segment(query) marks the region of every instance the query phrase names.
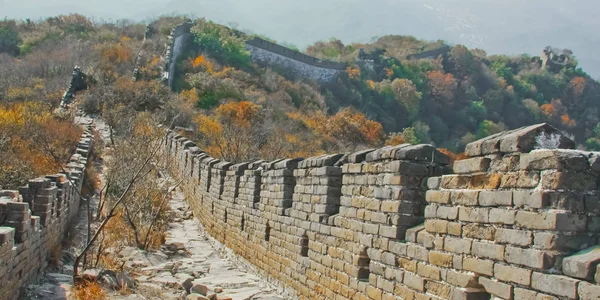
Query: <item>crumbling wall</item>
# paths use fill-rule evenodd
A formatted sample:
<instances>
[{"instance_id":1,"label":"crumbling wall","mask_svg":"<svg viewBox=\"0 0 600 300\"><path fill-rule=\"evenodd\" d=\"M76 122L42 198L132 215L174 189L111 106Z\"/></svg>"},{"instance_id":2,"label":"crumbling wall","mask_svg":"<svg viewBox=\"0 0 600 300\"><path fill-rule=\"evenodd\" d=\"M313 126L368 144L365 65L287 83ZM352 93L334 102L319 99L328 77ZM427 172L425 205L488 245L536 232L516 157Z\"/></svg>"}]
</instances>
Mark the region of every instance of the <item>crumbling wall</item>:
<instances>
[{"instance_id":1,"label":"crumbling wall","mask_svg":"<svg viewBox=\"0 0 600 300\"><path fill-rule=\"evenodd\" d=\"M185 22L173 28L168 38L167 51L165 55L165 64L163 74L163 81L170 87L172 87L173 82L176 69L176 63L178 58L188 44L193 38L193 36L190 31L191 27L193 26L193 22Z\"/></svg>"},{"instance_id":2,"label":"crumbling wall","mask_svg":"<svg viewBox=\"0 0 600 300\"><path fill-rule=\"evenodd\" d=\"M28 184L17 191L0 190L0 298L9 300L16 299L23 295L23 290L27 283L38 278L46 267L54 251L60 251L60 245L68 229L69 224L76 216L79 209L80 195L89 153L92 149L93 141L89 127L81 138L76 151L65 169L66 173L51 175L30 180Z\"/></svg>"},{"instance_id":3,"label":"crumbling wall","mask_svg":"<svg viewBox=\"0 0 600 300\"><path fill-rule=\"evenodd\" d=\"M600 299L599 249L597 245L600 232L600 198L597 187L600 171L600 154L567 149L575 144L546 123L501 133L469 144L466 149L467 159L455 162L450 168L448 158L430 145L402 145L362 151L347 155L335 154L304 159L289 159L233 165L210 157L184 138L169 132L165 144L173 173L183 177L183 189L195 215L211 235L254 265L270 280L277 283L290 298L313 299ZM539 144L550 145L562 149L535 149Z\"/></svg>"},{"instance_id":4,"label":"crumbling wall","mask_svg":"<svg viewBox=\"0 0 600 300\"><path fill-rule=\"evenodd\" d=\"M259 38L255 38L246 42L246 49L250 51L252 61L260 65L273 67L277 67L285 71L291 76L299 78L308 78L316 80L320 82L329 82L335 79L342 72L347 68L347 64L323 60L307 55Z\"/></svg>"}]
</instances>

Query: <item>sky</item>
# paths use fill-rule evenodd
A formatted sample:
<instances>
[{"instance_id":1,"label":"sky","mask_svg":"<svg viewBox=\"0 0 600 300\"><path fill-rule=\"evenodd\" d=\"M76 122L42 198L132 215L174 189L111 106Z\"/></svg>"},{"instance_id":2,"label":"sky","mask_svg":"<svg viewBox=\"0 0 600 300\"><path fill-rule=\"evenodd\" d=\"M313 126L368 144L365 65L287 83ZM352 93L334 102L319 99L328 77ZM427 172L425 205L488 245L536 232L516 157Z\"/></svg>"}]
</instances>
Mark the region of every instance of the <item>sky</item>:
<instances>
[{"instance_id":1,"label":"sky","mask_svg":"<svg viewBox=\"0 0 600 300\"><path fill-rule=\"evenodd\" d=\"M346 43L370 41L374 37L390 34L410 35L427 40L444 40L451 44L463 44L471 48L481 48L492 54L523 54L538 55L545 46L572 49L582 68L596 78L600 78L600 59L596 54L600 48L600 36L595 32L600 26L600 19L595 16L600 6L599 0L385 0L200 0L0 0L0 17L33 19L75 12L101 20L129 19L146 22L165 14L186 14L195 17L205 17L223 24L265 35L280 42L292 43L302 49L317 41L336 37Z\"/></svg>"}]
</instances>

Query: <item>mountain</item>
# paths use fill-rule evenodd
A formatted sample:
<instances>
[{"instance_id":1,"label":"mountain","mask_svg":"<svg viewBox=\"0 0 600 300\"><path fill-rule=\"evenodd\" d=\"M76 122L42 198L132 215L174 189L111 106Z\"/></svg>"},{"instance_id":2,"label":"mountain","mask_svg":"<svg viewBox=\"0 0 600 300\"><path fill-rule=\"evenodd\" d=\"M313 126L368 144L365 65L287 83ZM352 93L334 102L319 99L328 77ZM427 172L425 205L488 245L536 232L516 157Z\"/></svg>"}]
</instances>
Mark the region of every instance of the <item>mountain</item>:
<instances>
[{"instance_id":1,"label":"mountain","mask_svg":"<svg viewBox=\"0 0 600 300\"><path fill-rule=\"evenodd\" d=\"M315 0L298 1L284 0L223 0L219 1L197 0L145 0L119 1L115 0L87 1L84 6L80 1L70 0L45 1L39 0L22 1L12 0L1 0L0 5L0 14L10 18L38 18L62 13L77 12L100 19L111 19L128 18L139 20L147 20L164 14L181 13L207 18L226 24L237 24L239 28L266 35L280 42L288 42L304 48L318 40L326 40L334 36L347 43L369 41L374 36L389 34L413 35L420 39L435 40L442 39L454 44L463 44L471 48L481 48L491 53L539 55L541 49L549 45L573 50L582 67L596 78L600 77L600 59L596 58L595 49L600 48L600 39L595 32L600 22L594 15L600 5L592 0L548 1L516 0L497 1L487 0L377 0L372 1L342 0L319 1Z\"/></svg>"}]
</instances>

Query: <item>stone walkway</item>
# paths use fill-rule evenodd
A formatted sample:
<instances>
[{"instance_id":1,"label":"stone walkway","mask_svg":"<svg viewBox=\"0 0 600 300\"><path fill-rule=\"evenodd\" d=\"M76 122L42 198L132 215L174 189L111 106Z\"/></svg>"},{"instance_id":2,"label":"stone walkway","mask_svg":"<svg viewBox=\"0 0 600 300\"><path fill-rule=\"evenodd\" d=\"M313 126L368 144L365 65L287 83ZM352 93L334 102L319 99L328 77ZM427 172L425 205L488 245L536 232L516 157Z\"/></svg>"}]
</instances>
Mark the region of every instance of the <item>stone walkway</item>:
<instances>
[{"instance_id":1,"label":"stone walkway","mask_svg":"<svg viewBox=\"0 0 600 300\"><path fill-rule=\"evenodd\" d=\"M127 265L135 267L138 271L133 275L137 282L136 295L120 296L115 295L113 299L185 299L186 293L180 285L188 279L193 280L192 285L205 285L208 289L208 295L216 293L220 299L244 300L257 299L267 300L286 299L279 296L278 292L257 275L253 274L246 269L225 251L217 250L203 229L200 223L192 216L190 208L185 201L181 192L175 191L170 203L172 221L169 225L166 241L162 251L148 253L132 248L128 248L122 253L127 259Z\"/></svg>"}]
</instances>

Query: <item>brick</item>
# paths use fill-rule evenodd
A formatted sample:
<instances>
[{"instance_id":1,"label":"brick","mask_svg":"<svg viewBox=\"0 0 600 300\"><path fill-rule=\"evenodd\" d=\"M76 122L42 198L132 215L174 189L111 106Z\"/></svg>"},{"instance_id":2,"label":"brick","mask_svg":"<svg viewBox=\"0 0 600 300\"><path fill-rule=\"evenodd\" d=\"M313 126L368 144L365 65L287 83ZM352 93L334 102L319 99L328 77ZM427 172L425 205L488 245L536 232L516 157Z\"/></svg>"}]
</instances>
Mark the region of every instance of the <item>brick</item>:
<instances>
[{"instance_id":1,"label":"brick","mask_svg":"<svg viewBox=\"0 0 600 300\"><path fill-rule=\"evenodd\" d=\"M404 278L403 283L410 288L411 288L418 291L424 292L425 288L425 280L417 275L407 272L404 274Z\"/></svg>"},{"instance_id":2,"label":"brick","mask_svg":"<svg viewBox=\"0 0 600 300\"><path fill-rule=\"evenodd\" d=\"M578 286L578 291L579 299L584 300L595 300L600 299L600 286L588 283L589 282L580 282Z\"/></svg>"},{"instance_id":3,"label":"brick","mask_svg":"<svg viewBox=\"0 0 600 300\"><path fill-rule=\"evenodd\" d=\"M452 294L455 288L447 284L441 282L427 281L426 284L426 289L428 294L432 294L443 299L449 299Z\"/></svg>"},{"instance_id":4,"label":"brick","mask_svg":"<svg viewBox=\"0 0 600 300\"><path fill-rule=\"evenodd\" d=\"M495 237L495 242L503 244L509 244L521 246L528 246L533 244L533 233L530 231L500 228L496 230Z\"/></svg>"},{"instance_id":5,"label":"brick","mask_svg":"<svg viewBox=\"0 0 600 300\"><path fill-rule=\"evenodd\" d=\"M523 207L542 208L543 206L542 196L542 192L537 191L523 190L514 190L513 193L513 202L516 207Z\"/></svg>"},{"instance_id":6,"label":"brick","mask_svg":"<svg viewBox=\"0 0 600 300\"><path fill-rule=\"evenodd\" d=\"M532 277L532 287L537 290L547 293L559 296L572 298L573 299L577 299L577 286L580 280L574 279L566 276L546 274L541 273L537 272L533 272Z\"/></svg>"},{"instance_id":7,"label":"brick","mask_svg":"<svg viewBox=\"0 0 600 300\"><path fill-rule=\"evenodd\" d=\"M493 280L483 277L479 277L479 283L485 288L486 292L504 299L511 299L513 292L513 287L510 285Z\"/></svg>"},{"instance_id":8,"label":"brick","mask_svg":"<svg viewBox=\"0 0 600 300\"><path fill-rule=\"evenodd\" d=\"M426 220L425 225L425 229L427 232L434 233L447 233L447 231L448 221L442 220Z\"/></svg>"},{"instance_id":9,"label":"brick","mask_svg":"<svg viewBox=\"0 0 600 300\"><path fill-rule=\"evenodd\" d=\"M561 190L584 191L593 191L596 187L596 176L582 172L566 171L553 171L543 171L542 175L541 185L543 189L552 190Z\"/></svg>"},{"instance_id":10,"label":"brick","mask_svg":"<svg viewBox=\"0 0 600 300\"><path fill-rule=\"evenodd\" d=\"M531 275L532 271L528 269L521 268L505 265L498 263L494 264L494 277L502 281L511 282L526 286L529 286L531 283Z\"/></svg>"},{"instance_id":11,"label":"brick","mask_svg":"<svg viewBox=\"0 0 600 300\"><path fill-rule=\"evenodd\" d=\"M490 159L483 157L477 157L473 158L454 161L453 170L456 174L472 173L481 172L486 172L490 164Z\"/></svg>"},{"instance_id":12,"label":"brick","mask_svg":"<svg viewBox=\"0 0 600 300\"><path fill-rule=\"evenodd\" d=\"M512 206L512 191L481 191L479 194L479 204L483 206Z\"/></svg>"},{"instance_id":13,"label":"brick","mask_svg":"<svg viewBox=\"0 0 600 300\"><path fill-rule=\"evenodd\" d=\"M430 203L450 204L450 192L446 191L428 190L426 193L426 201Z\"/></svg>"},{"instance_id":14,"label":"brick","mask_svg":"<svg viewBox=\"0 0 600 300\"><path fill-rule=\"evenodd\" d=\"M563 273L568 276L582 279L591 280L593 279L598 263L600 263L600 246L595 246L581 251L563 259L562 264Z\"/></svg>"},{"instance_id":15,"label":"brick","mask_svg":"<svg viewBox=\"0 0 600 300\"><path fill-rule=\"evenodd\" d=\"M534 248L548 250L557 250L566 251L570 252L577 251L588 246L596 243L595 237L591 236L587 234L571 235L563 234L559 233L545 232L535 232L534 235Z\"/></svg>"},{"instance_id":16,"label":"brick","mask_svg":"<svg viewBox=\"0 0 600 300\"><path fill-rule=\"evenodd\" d=\"M417 274L422 277L434 280L440 280L441 278L440 272L440 268L434 266L419 262L417 265Z\"/></svg>"},{"instance_id":17,"label":"brick","mask_svg":"<svg viewBox=\"0 0 600 300\"><path fill-rule=\"evenodd\" d=\"M454 253L461 254L469 254L471 250L471 240L467 239L455 238L446 236L444 240L444 250Z\"/></svg>"},{"instance_id":18,"label":"brick","mask_svg":"<svg viewBox=\"0 0 600 300\"><path fill-rule=\"evenodd\" d=\"M459 287L470 288L475 288L480 287L478 280L478 276L471 273L465 273L459 272L452 270L448 270L446 274L446 281L451 284Z\"/></svg>"},{"instance_id":19,"label":"brick","mask_svg":"<svg viewBox=\"0 0 600 300\"><path fill-rule=\"evenodd\" d=\"M463 269L466 270L485 275L492 276L494 271L493 266L494 266L494 262L490 260L479 259L477 258L465 257L463 260Z\"/></svg>"},{"instance_id":20,"label":"brick","mask_svg":"<svg viewBox=\"0 0 600 300\"><path fill-rule=\"evenodd\" d=\"M459 211L458 207L439 206L438 208L437 206L436 216L437 218L450 220L454 220L458 219L458 211Z\"/></svg>"},{"instance_id":21,"label":"brick","mask_svg":"<svg viewBox=\"0 0 600 300\"><path fill-rule=\"evenodd\" d=\"M476 206L478 203L479 191L453 191L451 195L451 199L453 204L457 205Z\"/></svg>"},{"instance_id":22,"label":"brick","mask_svg":"<svg viewBox=\"0 0 600 300\"><path fill-rule=\"evenodd\" d=\"M462 224L457 222L449 222L448 225L448 234L454 235L456 236L460 236L462 232Z\"/></svg>"},{"instance_id":23,"label":"brick","mask_svg":"<svg viewBox=\"0 0 600 300\"><path fill-rule=\"evenodd\" d=\"M554 265L555 257L548 254L546 252L533 249L525 249L507 246L505 252L505 260L510 263L515 264L526 266L533 268L540 269L546 269L550 268Z\"/></svg>"},{"instance_id":24,"label":"brick","mask_svg":"<svg viewBox=\"0 0 600 300\"><path fill-rule=\"evenodd\" d=\"M470 223L472 224L467 224L463 226L463 233L464 237L471 238L488 240L493 241L495 236L496 228L492 226L487 226L476 224Z\"/></svg>"},{"instance_id":25,"label":"brick","mask_svg":"<svg viewBox=\"0 0 600 300\"><path fill-rule=\"evenodd\" d=\"M492 223L500 224L513 225L515 222L516 212L515 210L498 208L492 208L490 211L489 218L489 222Z\"/></svg>"},{"instance_id":26,"label":"brick","mask_svg":"<svg viewBox=\"0 0 600 300\"><path fill-rule=\"evenodd\" d=\"M586 216L564 213L554 211L534 212L522 211L518 211L515 219L515 223L520 226L533 229L546 230L569 231L574 231L581 232L585 231L587 223Z\"/></svg>"},{"instance_id":27,"label":"brick","mask_svg":"<svg viewBox=\"0 0 600 300\"><path fill-rule=\"evenodd\" d=\"M441 188L448 189L459 189L468 188L471 178L470 176L466 175L443 175L441 179Z\"/></svg>"},{"instance_id":28,"label":"brick","mask_svg":"<svg viewBox=\"0 0 600 300\"><path fill-rule=\"evenodd\" d=\"M489 216L490 208L473 207L475 208L467 207L459 207L459 220L467 222L482 223L489 223Z\"/></svg>"},{"instance_id":29,"label":"brick","mask_svg":"<svg viewBox=\"0 0 600 300\"><path fill-rule=\"evenodd\" d=\"M449 268L452 267L453 256L451 254L439 252L437 251L430 251L429 254L429 263L440 266Z\"/></svg>"},{"instance_id":30,"label":"brick","mask_svg":"<svg viewBox=\"0 0 600 300\"><path fill-rule=\"evenodd\" d=\"M500 245L475 241L472 244L472 248L471 253L475 256L493 259L499 261L504 261L504 251L505 247L502 245Z\"/></svg>"},{"instance_id":31,"label":"brick","mask_svg":"<svg viewBox=\"0 0 600 300\"><path fill-rule=\"evenodd\" d=\"M533 171L519 171L517 172L511 172L505 173L502 177L500 187L503 188L533 188L537 186L540 180L540 173Z\"/></svg>"}]
</instances>

